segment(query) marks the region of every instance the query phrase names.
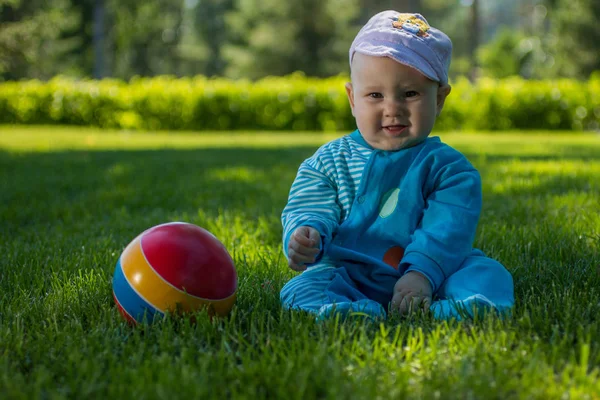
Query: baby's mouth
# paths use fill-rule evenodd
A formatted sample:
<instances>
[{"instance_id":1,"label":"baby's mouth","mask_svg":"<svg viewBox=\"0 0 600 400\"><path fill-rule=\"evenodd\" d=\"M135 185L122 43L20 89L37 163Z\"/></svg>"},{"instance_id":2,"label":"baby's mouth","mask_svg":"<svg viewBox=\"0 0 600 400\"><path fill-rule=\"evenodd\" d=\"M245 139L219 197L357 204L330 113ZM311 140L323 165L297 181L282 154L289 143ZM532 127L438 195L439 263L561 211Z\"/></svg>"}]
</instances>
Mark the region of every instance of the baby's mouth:
<instances>
[{"instance_id":1,"label":"baby's mouth","mask_svg":"<svg viewBox=\"0 0 600 400\"><path fill-rule=\"evenodd\" d=\"M386 126L383 126L383 130L388 134L396 136L401 134L408 127L405 125L390 125Z\"/></svg>"}]
</instances>

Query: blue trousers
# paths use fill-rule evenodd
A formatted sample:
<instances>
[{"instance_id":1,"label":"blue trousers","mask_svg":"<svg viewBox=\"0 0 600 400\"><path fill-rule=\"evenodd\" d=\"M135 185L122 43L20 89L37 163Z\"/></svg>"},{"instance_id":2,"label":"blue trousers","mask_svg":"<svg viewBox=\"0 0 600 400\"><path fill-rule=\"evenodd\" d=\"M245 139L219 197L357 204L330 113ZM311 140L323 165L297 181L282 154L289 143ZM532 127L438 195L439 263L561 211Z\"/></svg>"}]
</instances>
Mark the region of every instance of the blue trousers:
<instances>
[{"instance_id":1,"label":"blue trousers","mask_svg":"<svg viewBox=\"0 0 600 400\"><path fill-rule=\"evenodd\" d=\"M334 313L360 312L376 318L385 318L393 293L394 285L403 274L391 267L348 263L338 267L312 267L287 282L281 290L280 298L284 307L303 310L316 314L320 320ZM457 272L447 278L436 292L430 309L436 319L462 318L473 315L477 312L494 311L501 313L509 312L514 303L514 289L512 276L500 263L481 254L467 257Z\"/></svg>"}]
</instances>

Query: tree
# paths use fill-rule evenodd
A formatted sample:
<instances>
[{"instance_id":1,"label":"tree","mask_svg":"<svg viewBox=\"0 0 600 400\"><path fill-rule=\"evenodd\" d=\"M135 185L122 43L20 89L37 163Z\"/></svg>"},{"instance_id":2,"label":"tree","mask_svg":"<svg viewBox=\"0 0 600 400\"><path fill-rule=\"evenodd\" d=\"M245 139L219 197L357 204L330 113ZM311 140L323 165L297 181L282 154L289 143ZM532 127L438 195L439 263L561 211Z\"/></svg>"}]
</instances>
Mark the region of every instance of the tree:
<instances>
[{"instance_id":1,"label":"tree","mask_svg":"<svg viewBox=\"0 0 600 400\"><path fill-rule=\"evenodd\" d=\"M553 56L555 64L554 68L556 75L586 79L595 71L600 70L600 30L598 24L600 17L600 0L552 0L557 6L549 12L551 27L551 33L556 41L556 45L547 49Z\"/></svg>"},{"instance_id":2,"label":"tree","mask_svg":"<svg viewBox=\"0 0 600 400\"><path fill-rule=\"evenodd\" d=\"M532 54L532 49L522 45L528 40L523 33L510 28L504 27L496 36L494 40L482 46L477 49L477 56L478 62L484 76L496 78L503 78L515 75L523 75L525 66Z\"/></svg>"},{"instance_id":3,"label":"tree","mask_svg":"<svg viewBox=\"0 0 600 400\"><path fill-rule=\"evenodd\" d=\"M0 80L11 80L25 78L48 79L57 74L77 76L93 76L95 63L105 58L103 75L120 77L126 79L136 75L177 74L182 65L179 47L183 9L183 0L157 0L146 3L128 0L0 0ZM97 11L103 11L105 24L94 24L94 17L100 16ZM94 48L94 37L104 38Z\"/></svg>"},{"instance_id":4,"label":"tree","mask_svg":"<svg viewBox=\"0 0 600 400\"><path fill-rule=\"evenodd\" d=\"M194 9L194 30L197 34L198 40L202 42L206 50L203 59L202 73L207 76L220 75L224 73L227 62L223 53L223 49L229 38L227 26L226 27L225 15L233 10L234 0L199 0Z\"/></svg>"},{"instance_id":5,"label":"tree","mask_svg":"<svg viewBox=\"0 0 600 400\"><path fill-rule=\"evenodd\" d=\"M360 21L362 24L366 23L369 18L379 12L387 10L395 10L399 12L405 12L420 13L427 17L427 6L423 4L423 0L361 0L360 9Z\"/></svg>"},{"instance_id":6,"label":"tree","mask_svg":"<svg viewBox=\"0 0 600 400\"><path fill-rule=\"evenodd\" d=\"M120 78L127 79L135 75L148 76L160 74L177 74L180 61L179 50L178 46L181 38L181 30L183 7L183 0L157 0L150 2L140 2L133 0L106 0L107 12L107 19L112 27L109 34L109 40L111 44L112 64L112 75Z\"/></svg>"},{"instance_id":7,"label":"tree","mask_svg":"<svg viewBox=\"0 0 600 400\"><path fill-rule=\"evenodd\" d=\"M77 70L77 61L69 57L71 53L78 45L78 39L70 35L69 31L77 25L78 21L77 15L71 8L68 0L0 0L0 80L16 80L24 78L46 79L60 72Z\"/></svg>"},{"instance_id":8,"label":"tree","mask_svg":"<svg viewBox=\"0 0 600 400\"><path fill-rule=\"evenodd\" d=\"M104 24L105 7L104 0L96 0L94 5L93 30L94 63L94 78L101 79L106 74L104 61L105 57L104 45L105 31L105 22Z\"/></svg>"},{"instance_id":9,"label":"tree","mask_svg":"<svg viewBox=\"0 0 600 400\"><path fill-rule=\"evenodd\" d=\"M231 44L225 47L224 55L228 62L227 75L237 77L259 78L268 75L284 75L297 71L303 71L310 76L328 76L349 71L347 52L353 37L359 29L353 22L358 15L358 4L356 0L307 0L295 2L283 2L279 0L236 0L236 9L227 16L227 25L233 36Z\"/></svg>"}]
</instances>

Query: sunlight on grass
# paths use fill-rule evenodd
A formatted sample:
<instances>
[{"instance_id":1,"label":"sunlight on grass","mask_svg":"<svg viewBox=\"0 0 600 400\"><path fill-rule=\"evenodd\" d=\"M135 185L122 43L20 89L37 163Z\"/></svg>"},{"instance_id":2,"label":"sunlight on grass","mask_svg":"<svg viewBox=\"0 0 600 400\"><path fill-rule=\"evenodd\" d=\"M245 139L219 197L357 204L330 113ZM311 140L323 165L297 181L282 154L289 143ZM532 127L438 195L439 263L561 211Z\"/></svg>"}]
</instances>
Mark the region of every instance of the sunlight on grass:
<instances>
[{"instance_id":1,"label":"sunlight on grass","mask_svg":"<svg viewBox=\"0 0 600 400\"><path fill-rule=\"evenodd\" d=\"M358 318L346 321L334 319L317 324L309 315L281 310L278 291L295 273L288 268L282 252L280 215L300 162L340 133L241 132L187 133L133 133L74 127L0 127L0 308L0 397L13 398L306 398L357 399L390 398L440 399L489 398L600 398L600 193L600 137L595 134L545 132L439 133L443 140L461 150L482 173L484 204L475 245L507 266L514 276L517 303L512 315L503 321L488 314L471 321L438 322L423 313L372 324ZM126 245L143 230L166 221L185 221L205 227L221 240L234 258L239 277L238 301L227 319L210 319L205 312L195 313L196 322L172 316L134 329L126 325L113 306L111 280L117 260Z\"/></svg>"},{"instance_id":2,"label":"sunlight on grass","mask_svg":"<svg viewBox=\"0 0 600 400\"><path fill-rule=\"evenodd\" d=\"M535 132L503 131L490 133L480 132L470 134L458 133L448 136L443 133L439 134L445 141L468 153L473 152L477 153L482 157L508 155L513 158L520 157L533 157L548 156L552 157L567 156L576 150L575 158L585 158L589 156L597 156L598 144L600 140L600 134L593 133L545 131Z\"/></svg>"},{"instance_id":3,"label":"sunlight on grass","mask_svg":"<svg viewBox=\"0 0 600 400\"><path fill-rule=\"evenodd\" d=\"M541 190L551 190L553 186L559 187L562 192L571 188L575 191L582 190L591 190L593 185L597 190L600 184L594 177L600 175L600 163L580 160L565 160L559 163L555 161L523 161L516 159L508 161L495 163L494 174L486 176L487 182L492 184L493 191L497 193L512 192L524 189L532 190L537 188ZM583 187L576 187L581 181L585 182ZM559 185L554 184L560 181Z\"/></svg>"},{"instance_id":4,"label":"sunlight on grass","mask_svg":"<svg viewBox=\"0 0 600 400\"><path fill-rule=\"evenodd\" d=\"M84 127L22 126L0 125L0 147L12 151L35 151L86 150L166 149L248 147L274 148L304 146L317 146L342 135L338 132L274 132L264 131L232 132L222 131L197 133L193 132L170 131L156 132L105 130ZM434 135L440 135L444 141L466 152L476 152L484 156L490 154L509 154L515 157L523 155L532 156L548 155L553 156L560 155L570 148L576 148L584 151L591 146L597 148L600 135L570 132L564 133L553 131L527 132L525 141L521 132L434 132Z\"/></svg>"},{"instance_id":5,"label":"sunlight on grass","mask_svg":"<svg viewBox=\"0 0 600 400\"><path fill-rule=\"evenodd\" d=\"M265 171L260 171L255 169L243 168L224 168L220 169L213 169L209 172L207 176L218 180L222 180L226 181L230 180L235 182L236 181L252 183L257 183L257 184L267 178Z\"/></svg>"},{"instance_id":6,"label":"sunlight on grass","mask_svg":"<svg viewBox=\"0 0 600 400\"><path fill-rule=\"evenodd\" d=\"M127 175L131 170L131 166L129 166L124 163L116 163L107 170L107 175L111 178L116 178Z\"/></svg>"},{"instance_id":7,"label":"sunlight on grass","mask_svg":"<svg viewBox=\"0 0 600 400\"><path fill-rule=\"evenodd\" d=\"M326 142L340 135L335 133L310 132L304 133L278 132L205 132L199 133L165 132L154 133L134 131L115 131L78 127L39 127L7 126L0 126L0 147L13 151L39 151L43 152L67 150L87 150L166 149L214 148L239 147L258 147L267 148L290 147L305 145L313 145ZM10 131L10 135L2 133Z\"/></svg>"}]
</instances>

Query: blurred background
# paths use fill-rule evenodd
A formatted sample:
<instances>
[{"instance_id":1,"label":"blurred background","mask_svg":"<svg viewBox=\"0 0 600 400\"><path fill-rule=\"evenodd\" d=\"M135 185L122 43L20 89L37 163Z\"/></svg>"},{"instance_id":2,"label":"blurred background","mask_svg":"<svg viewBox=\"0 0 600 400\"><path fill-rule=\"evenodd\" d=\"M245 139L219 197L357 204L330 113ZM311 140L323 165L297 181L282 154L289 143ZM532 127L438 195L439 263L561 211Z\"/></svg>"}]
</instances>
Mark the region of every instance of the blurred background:
<instances>
[{"instance_id":1,"label":"blurred background","mask_svg":"<svg viewBox=\"0 0 600 400\"><path fill-rule=\"evenodd\" d=\"M154 0L143 2L132 0L0 0L0 81L32 79L47 80L58 75L76 78L114 78L128 80L136 76L172 75L177 77L198 75L256 79L271 75L282 76L301 70L308 77L327 77L348 73L347 51L354 35L370 16L379 11L389 9L422 13L432 25L442 30L453 39L454 49L451 76L454 80L463 75L473 82L482 77L499 78L520 76L526 79L545 79L568 78L587 80L600 66L600 0L393 0Z\"/></svg>"}]
</instances>

